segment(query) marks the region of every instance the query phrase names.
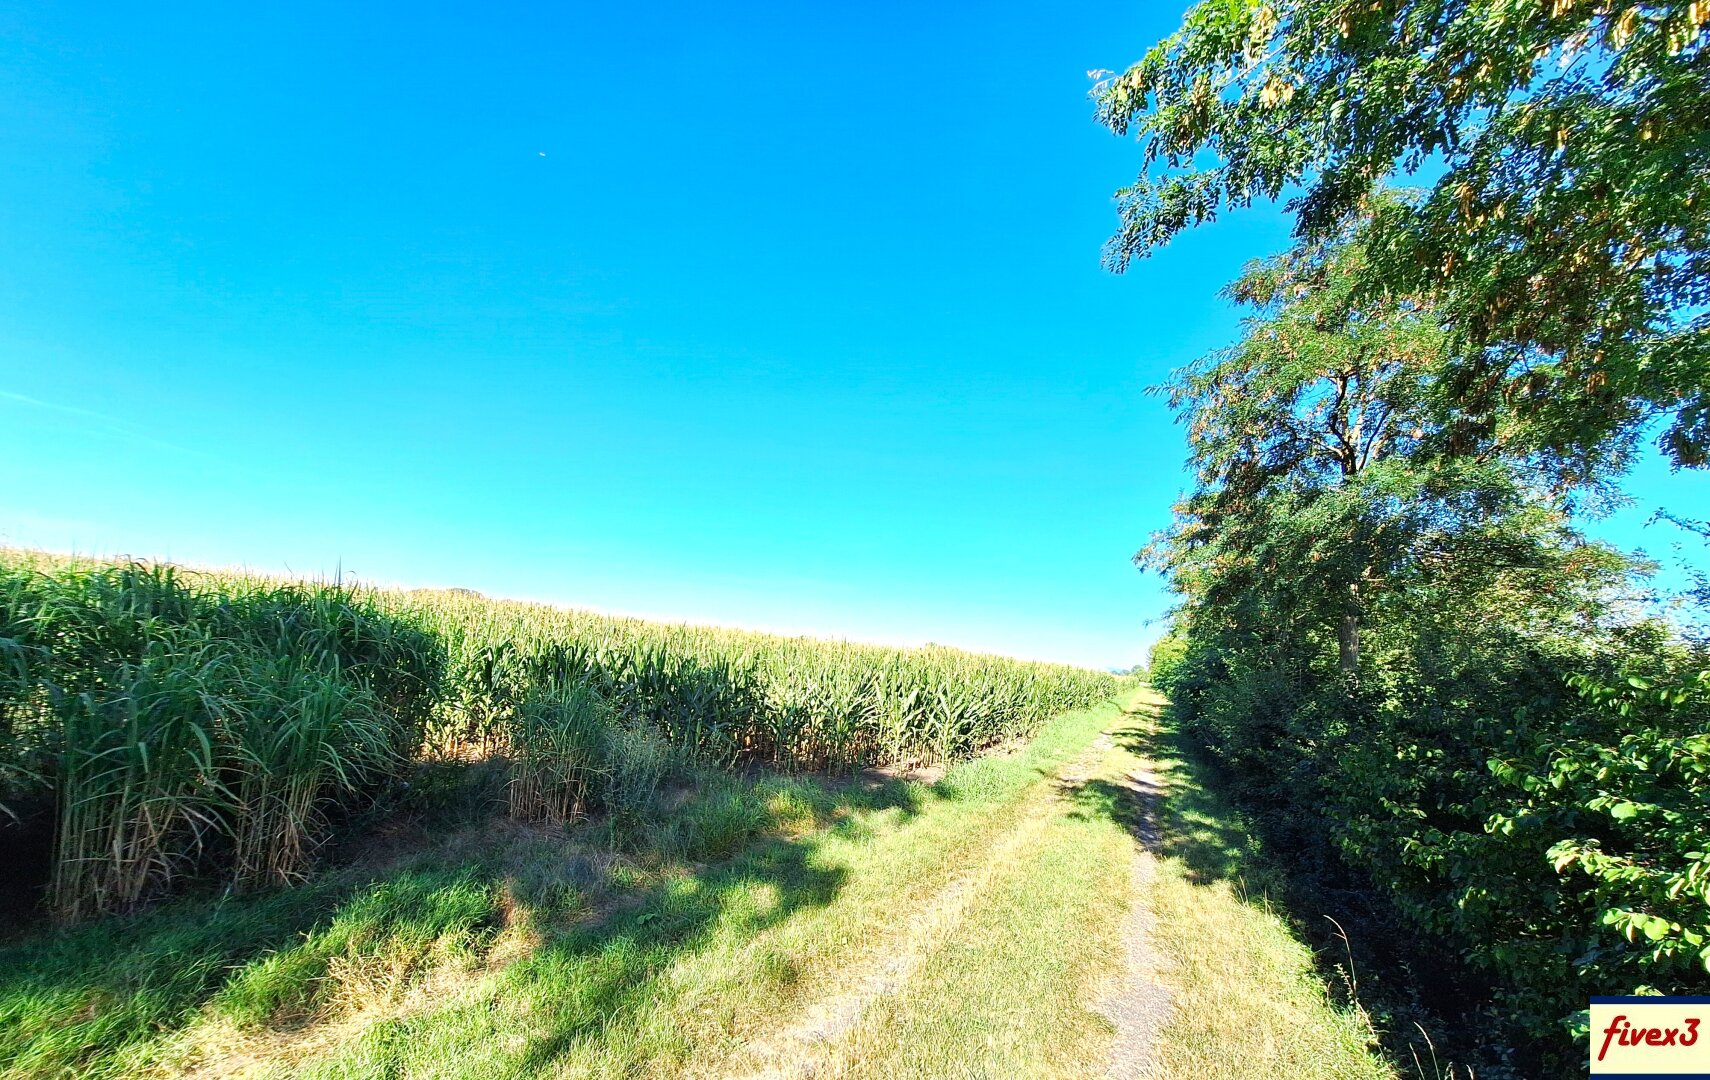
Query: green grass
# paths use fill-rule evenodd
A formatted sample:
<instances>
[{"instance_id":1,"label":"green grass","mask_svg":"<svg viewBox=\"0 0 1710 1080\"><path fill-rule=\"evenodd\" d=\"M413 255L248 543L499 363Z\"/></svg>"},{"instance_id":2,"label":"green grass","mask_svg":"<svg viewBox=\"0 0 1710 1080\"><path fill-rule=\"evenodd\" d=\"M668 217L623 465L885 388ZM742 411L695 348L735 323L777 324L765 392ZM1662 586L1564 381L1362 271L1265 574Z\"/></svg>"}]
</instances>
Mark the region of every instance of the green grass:
<instances>
[{"instance_id":1,"label":"green grass","mask_svg":"<svg viewBox=\"0 0 1710 1080\"><path fill-rule=\"evenodd\" d=\"M1152 943L1163 958L1163 980L1172 990L1173 1008L1158 1045L1158 1076L1186 1080L1283 1076L1305 1080L1392 1080L1397 1075L1376 1050L1377 1039L1368 1017L1344 994L1333 994L1319 973L1315 955L1267 895L1281 888L1240 819L1206 782L1206 775L1176 736L1158 698L1117 734L1134 764L1149 757L1163 793L1158 805L1161 850L1154 878L1144 898L1156 918Z\"/></svg>"},{"instance_id":2,"label":"green grass","mask_svg":"<svg viewBox=\"0 0 1710 1080\"><path fill-rule=\"evenodd\" d=\"M1152 918L1147 937L1171 1005L1152 1049L1151 1076L1170 1078L1286 1076L1306 1080L1393 1080L1395 1074L1373 1050L1372 1030L1360 1011L1336 1003L1316 971L1313 953L1243 877L1258 872L1256 852L1237 822L1156 727L1158 700L1144 693L1112 728L1113 745L1055 798L1033 807L1039 821L1006 856L979 896L900 992L884 997L832 1045L814 1051L815 1077L1080 1077L1102 1074L1111 1060L1111 1024L1088 1007L1126 976L1125 919L1131 904L1142 904ZM1165 789L1153 810L1162 833L1149 878L1136 895L1131 869L1143 810L1133 778L1153 754Z\"/></svg>"},{"instance_id":3,"label":"green grass","mask_svg":"<svg viewBox=\"0 0 1710 1080\"><path fill-rule=\"evenodd\" d=\"M889 913L923 901L972 860L1047 772L1092 738L1115 713L1108 707L1061 716L1020 753L963 763L934 786L888 779L836 782L702 771L699 786L647 824L644 850L615 856L601 821L558 830L496 820L396 842L411 855L385 853L297 888L222 899L189 899L0 948L0 1076L114 1076L245 1065L278 1075L467 1075L668 1072L735 1055L747 1034L765 1029L836 980L844 956L884 939Z\"/></svg>"},{"instance_id":4,"label":"green grass","mask_svg":"<svg viewBox=\"0 0 1710 1080\"><path fill-rule=\"evenodd\" d=\"M367 859L296 889L174 905L0 948L0 1076L16 1077L202 1074L311 1077L666 1076L746 1075L811 1060L816 1077L1099 1076L1110 1056L1113 1027L1094 1007L1124 973L1123 923L1134 902L1153 909L1152 943L1174 1004L1155 1051L1160 1077L1389 1078L1362 1014L1335 1001L1291 927L1259 894L1250 842L1184 759L1171 757L1149 713L1107 705L1061 715L1017 751L960 763L933 784L867 776L845 782L703 770L694 789L671 788L638 828L644 844L619 855L604 821L540 828L489 815L452 828L426 820L414 834L375 843ZM1124 780L1141 767L1141 754L1152 754L1169 795L1159 811L1165 837L1149 884L1135 892L1136 802ZM444 804L453 779L435 775L435 803ZM490 790L491 778L473 766L464 782Z\"/></svg>"},{"instance_id":5,"label":"green grass","mask_svg":"<svg viewBox=\"0 0 1710 1080\"><path fill-rule=\"evenodd\" d=\"M1091 1008L1109 980L1119 975L1122 958L1120 931L1126 913L1132 841L1124 829L1107 818L1075 813L1070 804L1055 798L1033 808L1040 820L1005 855L979 894L899 992L879 998L844 1036L815 1054L815 1077L1054 1077L1075 1078L1101 1074L1111 1037L1110 1023Z\"/></svg>"}]
</instances>

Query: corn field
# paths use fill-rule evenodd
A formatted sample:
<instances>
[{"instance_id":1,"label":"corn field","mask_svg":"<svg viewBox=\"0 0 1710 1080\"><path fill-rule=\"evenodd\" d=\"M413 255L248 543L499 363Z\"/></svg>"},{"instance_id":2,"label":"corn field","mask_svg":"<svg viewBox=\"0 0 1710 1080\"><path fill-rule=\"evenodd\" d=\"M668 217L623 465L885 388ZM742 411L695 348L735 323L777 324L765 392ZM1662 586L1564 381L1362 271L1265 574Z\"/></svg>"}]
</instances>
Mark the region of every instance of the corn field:
<instances>
[{"instance_id":1,"label":"corn field","mask_svg":"<svg viewBox=\"0 0 1710 1080\"><path fill-rule=\"evenodd\" d=\"M1112 676L1082 669L970 654L946 648L901 649L648 622L488 599L460 591L393 591L0 551L0 820L51 804L55 838L49 904L60 922L129 909L191 881L217 881L234 890L285 884L305 875L330 822L398 785L422 756L505 756L511 767L510 810L515 816L562 822L600 803L604 787L657 783L653 765L635 771L633 747L663 745L700 763L830 771L876 764L949 761L1028 734L1053 714L1101 701L1116 690Z\"/></svg>"}]
</instances>

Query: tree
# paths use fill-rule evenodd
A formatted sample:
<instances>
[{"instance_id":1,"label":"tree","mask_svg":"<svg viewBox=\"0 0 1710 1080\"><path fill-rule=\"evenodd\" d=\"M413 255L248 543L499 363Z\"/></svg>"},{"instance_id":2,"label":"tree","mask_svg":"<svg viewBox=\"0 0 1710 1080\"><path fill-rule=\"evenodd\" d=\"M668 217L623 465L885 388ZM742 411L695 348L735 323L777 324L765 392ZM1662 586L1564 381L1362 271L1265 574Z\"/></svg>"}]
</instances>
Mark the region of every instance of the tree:
<instances>
[{"instance_id":1,"label":"tree","mask_svg":"<svg viewBox=\"0 0 1710 1080\"><path fill-rule=\"evenodd\" d=\"M1189 10L1179 30L1095 91L1101 120L1118 133L1137 132L1143 147L1143 172L1119 197L1121 228L1107 251L1115 270L1226 209L1289 193L1301 240L1323 241L1363 214L1373 213L1366 288L1375 294L1427 298L1450 334L1443 403L1485 439L1519 453L1545 456L1570 481L1586 480L1622 463L1639 432L1655 418L1667 418L1660 445L1678 467L1710 464L1710 3L1703 0L1633 3L1604 0L1204 0ZM1386 180L1399 174L1437 177L1422 200L1374 202Z\"/></svg>"},{"instance_id":2,"label":"tree","mask_svg":"<svg viewBox=\"0 0 1710 1080\"><path fill-rule=\"evenodd\" d=\"M1703 654L1629 606L1631 561L1575 532L1563 498L1500 435L1443 404L1454 367L1451 333L1428 297L1365 290L1376 228L1358 223L1338 236L1250 266L1228 292L1253 312L1238 343L1177 373L1163 390L1186 426L1196 483L1138 560L1165 573L1181 602L1153 657L1153 684L1170 696L1183 731L1239 781L1233 788L1279 849L1304 852L1327 897L1361 889L1386 898L1364 936L1416 936L1489 976L1510 1032L1480 1035L1534 1048L1537 1073L1560 1074L1578 1051L1570 1027L1587 994L1629 993L1641 985L1696 993L1710 964L1702 917L1706 862L1700 841L1706 777Z\"/></svg>"},{"instance_id":3,"label":"tree","mask_svg":"<svg viewBox=\"0 0 1710 1080\"><path fill-rule=\"evenodd\" d=\"M1242 595L1262 586L1272 617L1257 622L1274 632L1303 617L1334 625L1341 674L1358 671L1362 610L1371 592L1383 588L1388 571L1427 537L1445 532L1419 516L1426 504L1437 517L1450 505L1486 516L1499 489L1511 498L1517 489L1460 468L1452 485L1445 470L1423 471L1411 463L1427 446L1461 436L1438 424L1431 407L1446 354L1444 331L1432 312L1417 298L1391 296L1365 303L1359 283L1369 271L1364 226L1330 242L1304 244L1283 256L1251 264L1226 293L1255 312L1240 343L1183 370L1163 390L1186 427L1198 487L1177 510L1175 523L1136 558L1175 576L1178 586L1206 607L1242 612ZM1287 605L1275 602L1285 581L1301 585Z\"/></svg>"},{"instance_id":4,"label":"tree","mask_svg":"<svg viewBox=\"0 0 1710 1080\"><path fill-rule=\"evenodd\" d=\"M1584 1049L1571 1027L1588 994L1703 993L1710 970L1703 905L1710 892L1701 821L1710 774L1704 644L1647 615L1631 560L1578 534L1569 514L1577 489L1609 482L1651 421L1664 420L1662 446L1678 467L1710 464L1710 4L1550 0L1204 0L1134 68L1099 85L1100 115L1117 131L1138 130L1146 159L1139 182L1121 194L1122 228L1108 252L1115 269L1229 207L1286 196L1298 222L1294 251L1248 268L1229 294L1253 313L1238 344L1176 374L1164 390L1187 428L1196 483L1137 560L1166 573L1180 601L1153 681L1170 695L1183 731L1239 781L1232 789L1281 848L1318 853L1296 861L1334 875L1335 856L1355 873L1328 886L1372 891L1394 904L1362 936L1419 936L1486 974L1511 1032L1480 1035L1537 1053L1519 1071L1561 1074ZM1399 175L1430 186L1403 197L1388 186Z\"/></svg>"}]
</instances>

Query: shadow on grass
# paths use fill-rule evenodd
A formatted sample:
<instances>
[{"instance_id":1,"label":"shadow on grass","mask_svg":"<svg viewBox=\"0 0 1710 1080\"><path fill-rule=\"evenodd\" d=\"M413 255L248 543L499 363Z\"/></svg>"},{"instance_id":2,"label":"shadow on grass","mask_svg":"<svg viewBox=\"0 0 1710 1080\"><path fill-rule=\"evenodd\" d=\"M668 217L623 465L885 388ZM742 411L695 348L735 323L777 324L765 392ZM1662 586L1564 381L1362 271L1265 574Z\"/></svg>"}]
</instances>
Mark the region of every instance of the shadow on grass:
<instances>
[{"instance_id":1,"label":"shadow on grass","mask_svg":"<svg viewBox=\"0 0 1710 1080\"><path fill-rule=\"evenodd\" d=\"M1445 1050L1461 1062L1474 1062L1478 1076L1514 1076L1486 1046L1443 1039L1443 1032L1481 1030L1472 1015L1489 990L1460 969L1453 958L1420 939L1378 891L1341 862L1326 842L1306 839L1302 826L1271 823L1241 810L1239 780L1207 761L1167 707L1142 704L1125 712L1126 723L1110 732L1116 744L1151 763L1151 768L1114 780L1092 779L1070 792L1079 812L1104 816L1122 824L1148 850L1177 864L1186 880L1201 887L1226 882L1243 902L1281 917L1312 950L1318 977L1339 1004L1359 1009L1373 1019L1383 1052L1405 1075L1459 1076L1411 1064L1435 1061Z\"/></svg>"},{"instance_id":2,"label":"shadow on grass","mask_svg":"<svg viewBox=\"0 0 1710 1080\"><path fill-rule=\"evenodd\" d=\"M645 998L651 979L733 920L752 933L837 896L846 871L817 861L815 830L860 831L865 811L891 810L913 817L925 801L952 796L900 780L870 777L834 782L789 776L733 777L707 772L623 853L614 852L604 822L588 821L565 829L536 828L493 817L440 834L419 825L298 887L245 896L190 898L57 933L42 929L0 947L0 1058L7 1076L123 1076L149 1060L173 1036L204 1016L256 1031L286 1032L307 1025L341 1004L370 1004L446 961L478 969L502 942L513 943L518 992L540 986L523 1071L540 1070L573 1043L596 1034L609 1015Z\"/></svg>"},{"instance_id":3,"label":"shadow on grass","mask_svg":"<svg viewBox=\"0 0 1710 1080\"><path fill-rule=\"evenodd\" d=\"M1150 762L1152 768L1113 779L1095 778L1074 786L1071 793L1080 813L1096 813L1120 823L1153 854L1177 860L1189 881L1203 885L1221 881L1244 882L1252 877L1253 837L1205 783L1205 767L1159 706L1140 704L1124 712L1125 723L1109 732L1116 745Z\"/></svg>"}]
</instances>

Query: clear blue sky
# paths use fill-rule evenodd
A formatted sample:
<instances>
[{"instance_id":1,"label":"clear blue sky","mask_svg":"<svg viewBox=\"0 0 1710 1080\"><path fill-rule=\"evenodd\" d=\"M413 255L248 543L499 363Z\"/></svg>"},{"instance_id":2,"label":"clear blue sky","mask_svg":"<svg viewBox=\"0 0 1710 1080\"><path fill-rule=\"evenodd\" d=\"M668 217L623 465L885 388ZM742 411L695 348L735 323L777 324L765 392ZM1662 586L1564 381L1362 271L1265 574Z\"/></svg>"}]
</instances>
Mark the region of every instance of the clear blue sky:
<instances>
[{"instance_id":1,"label":"clear blue sky","mask_svg":"<svg viewBox=\"0 0 1710 1080\"><path fill-rule=\"evenodd\" d=\"M1123 67L1176 23L1172 5L494 5L85 6L19 3L0 18L0 431L8 466L0 494L0 536L11 543L318 574L341 567L376 582L450 585L630 613L908 643L927 641L1104 666L1138 660L1168 600L1128 562L1183 485L1181 437L1144 386L1232 335L1236 318L1215 293L1245 260L1286 244L1281 215L1252 211L1198 232L1120 278L1099 268L1100 245L1115 223L1109 196L1137 167L1136 149L1091 121L1086 70ZM1684 508L1679 481L1647 466L1637 508L1611 527L1629 542L1658 496Z\"/></svg>"}]
</instances>

